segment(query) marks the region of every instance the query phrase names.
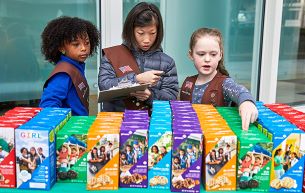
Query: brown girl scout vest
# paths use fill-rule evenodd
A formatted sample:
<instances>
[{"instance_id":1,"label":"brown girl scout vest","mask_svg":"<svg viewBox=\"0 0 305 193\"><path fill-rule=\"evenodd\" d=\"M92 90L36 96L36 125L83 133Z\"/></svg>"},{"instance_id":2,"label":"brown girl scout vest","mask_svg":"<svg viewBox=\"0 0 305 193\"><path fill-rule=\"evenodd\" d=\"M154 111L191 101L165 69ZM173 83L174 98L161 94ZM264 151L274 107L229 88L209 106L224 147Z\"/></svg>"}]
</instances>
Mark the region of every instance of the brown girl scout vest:
<instances>
[{"instance_id":1,"label":"brown girl scout vest","mask_svg":"<svg viewBox=\"0 0 305 193\"><path fill-rule=\"evenodd\" d=\"M45 83L43 88L45 88L47 85L52 76L53 76L58 73L62 73L63 72L68 74L72 80L73 84L82 103L86 109L89 114L89 86L86 79L84 78L77 68L70 64L62 61L57 64L56 65L54 69Z\"/></svg>"},{"instance_id":2,"label":"brown girl scout vest","mask_svg":"<svg viewBox=\"0 0 305 193\"><path fill-rule=\"evenodd\" d=\"M117 77L121 77L126 75L129 73L133 72L136 74L140 74L141 72L136 61L134 57L127 47L123 45L119 45L117 46L111 47L103 49L103 52L107 58L114 69L115 72ZM149 109L149 107L145 102L139 101L134 97L129 97L125 99L123 99L125 106L126 109L137 110Z\"/></svg>"},{"instance_id":3,"label":"brown girl scout vest","mask_svg":"<svg viewBox=\"0 0 305 193\"><path fill-rule=\"evenodd\" d=\"M211 80L207 88L205 89L204 94L201 101L201 104L211 104L215 106L225 106L223 92L223 86L222 88L223 81L228 77L224 75L223 75L219 72L217 72L216 76ZM191 101L192 101L192 95L194 88L198 75L193 75L195 76L187 77L185 80L181 88L180 96L180 100Z\"/></svg>"}]
</instances>

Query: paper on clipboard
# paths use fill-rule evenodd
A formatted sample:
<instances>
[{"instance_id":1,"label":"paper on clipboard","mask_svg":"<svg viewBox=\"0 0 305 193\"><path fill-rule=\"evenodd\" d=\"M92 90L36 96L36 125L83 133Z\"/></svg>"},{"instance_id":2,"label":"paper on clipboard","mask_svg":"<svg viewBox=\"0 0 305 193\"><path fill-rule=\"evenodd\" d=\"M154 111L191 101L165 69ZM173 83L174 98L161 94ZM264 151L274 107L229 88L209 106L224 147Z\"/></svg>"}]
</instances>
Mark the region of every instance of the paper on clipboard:
<instances>
[{"instance_id":1,"label":"paper on clipboard","mask_svg":"<svg viewBox=\"0 0 305 193\"><path fill-rule=\"evenodd\" d=\"M130 93L138 91L143 91L148 88L149 84L142 84L140 85L136 85L123 88L110 89L108 90L100 91L99 94L98 102L110 101L114 100L118 100L123 99L129 96L130 94Z\"/></svg>"}]
</instances>

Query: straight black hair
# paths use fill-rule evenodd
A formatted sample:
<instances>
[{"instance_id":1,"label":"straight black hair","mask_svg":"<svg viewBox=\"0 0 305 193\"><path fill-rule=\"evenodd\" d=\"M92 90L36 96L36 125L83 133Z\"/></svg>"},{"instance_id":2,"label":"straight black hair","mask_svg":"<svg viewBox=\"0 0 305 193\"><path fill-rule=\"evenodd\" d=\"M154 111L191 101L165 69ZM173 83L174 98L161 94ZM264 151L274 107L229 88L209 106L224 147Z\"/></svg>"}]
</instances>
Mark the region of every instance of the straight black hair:
<instances>
[{"instance_id":1,"label":"straight black hair","mask_svg":"<svg viewBox=\"0 0 305 193\"><path fill-rule=\"evenodd\" d=\"M131 49L132 48L137 48L136 38L135 37L134 32L134 28L137 27L145 27L150 25L155 24L157 28L157 36L155 41L150 50L155 50L159 48L160 48L162 40L163 40L164 33L163 28L163 23L160 11L159 10L156 5L149 3L145 2L141 2L134 7L132 9L128 14L123 27L122 37L127 46Z\"/></svg>"}]
</instances>

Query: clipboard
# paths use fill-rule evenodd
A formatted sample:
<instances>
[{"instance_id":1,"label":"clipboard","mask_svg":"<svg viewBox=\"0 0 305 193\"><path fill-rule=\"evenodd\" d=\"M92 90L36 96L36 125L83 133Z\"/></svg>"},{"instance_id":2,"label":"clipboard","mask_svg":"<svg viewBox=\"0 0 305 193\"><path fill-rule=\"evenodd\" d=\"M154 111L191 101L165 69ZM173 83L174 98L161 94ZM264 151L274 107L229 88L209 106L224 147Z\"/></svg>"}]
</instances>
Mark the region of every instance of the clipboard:
<instances>
[{"instance_id":1,"label":"clipboard","mask_svg":"<svg viewBox=\"0 0 305 193\"><path fill-rule=\"evenodd\" d=\"M123 88L112 89L101 91L99 93L98 102L103 102L107 101L120 100L126 98L130 95L130 93L138 91L143 91L148 88L149 84L140 84L142 85L131 86Z\"/></svg>"}]
</instances>

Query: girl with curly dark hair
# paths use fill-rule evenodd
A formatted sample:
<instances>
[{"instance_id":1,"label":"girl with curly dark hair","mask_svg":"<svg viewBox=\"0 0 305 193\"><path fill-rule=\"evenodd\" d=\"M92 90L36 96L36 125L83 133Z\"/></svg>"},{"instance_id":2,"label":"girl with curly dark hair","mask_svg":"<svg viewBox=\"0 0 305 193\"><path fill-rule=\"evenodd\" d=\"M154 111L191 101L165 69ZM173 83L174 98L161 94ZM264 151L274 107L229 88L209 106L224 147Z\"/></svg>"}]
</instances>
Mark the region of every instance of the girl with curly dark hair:
<instances>
[{"instance_id":1,"label":"girl with curly dark hair","mask_svg":"<svg viewBox=\"0 0 305 193\"><path fill-rule=\"evenodd\" d=\"M44 84L44 89L39 107L54 107L71 108L72 112L72 115L88 115L89 113L88 107L89 87L85 75L85 60L96 52L99 45L100 39L99 32L95 26L90 22L76 17L72 17L62 16L64 17L57 18L49 22L45 28L41 36L42 38L42 45L41 50L46 60L55 65L55 67L50 76Z\"/></svg>"}]
</instances>

